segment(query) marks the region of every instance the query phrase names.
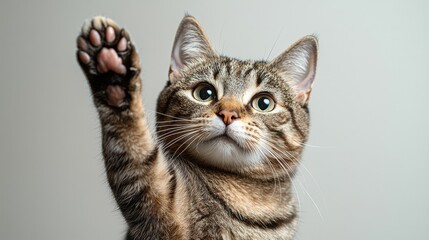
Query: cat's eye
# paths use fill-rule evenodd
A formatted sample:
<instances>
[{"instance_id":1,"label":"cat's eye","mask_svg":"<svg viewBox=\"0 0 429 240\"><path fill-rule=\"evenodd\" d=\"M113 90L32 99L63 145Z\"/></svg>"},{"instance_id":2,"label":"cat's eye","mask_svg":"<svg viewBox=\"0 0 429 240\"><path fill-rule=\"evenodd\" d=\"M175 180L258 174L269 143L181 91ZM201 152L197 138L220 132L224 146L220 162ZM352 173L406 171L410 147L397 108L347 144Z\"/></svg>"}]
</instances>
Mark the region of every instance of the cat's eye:
<instances>
[{"instance_id":1,"label":"cat's eye","mask_svg":"<svg viewBox=\"0 0 429 240\"><path fill-rule=\"evenodd\" d=\"M251 103L252 107L258 111L263 112L269 112L273 110L275 106L275 102L270 96L263 94L265 95L261 95L254 97Z\"/></svg>"},{"instance_id":2,"label":"cat's eye","mask_svg":"<svg viewBox=\"0 0 429 240\"><path fill-rule=\"evenodd\" d=\"M216 92L213 86L212 86L208 84L199 84L193 91L193 97L198 100L204 102L206 102L214 100L216 97Z\"/></svg>"}]
</instances>

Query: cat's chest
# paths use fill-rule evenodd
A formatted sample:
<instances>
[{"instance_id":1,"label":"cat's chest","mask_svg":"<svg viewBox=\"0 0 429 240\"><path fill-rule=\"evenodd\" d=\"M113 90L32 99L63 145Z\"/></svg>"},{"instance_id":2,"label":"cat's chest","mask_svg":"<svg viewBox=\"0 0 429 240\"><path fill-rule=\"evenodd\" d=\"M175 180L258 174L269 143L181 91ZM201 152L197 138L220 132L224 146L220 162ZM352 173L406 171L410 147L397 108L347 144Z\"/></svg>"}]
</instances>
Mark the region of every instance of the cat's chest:
<instances>
[{"instance_id":1,"label":"cat's chest","mask_svg":"<svg viewBox=\"0 0 429 240\"><path fill-rule=\"evenodd\" d=\"M222 205L221 200L214 197L206 187L198 184L200 186L193 186L192 189L193 194L189 196L188 209L186 214L189 220L189 226L190 239L224 239L218 234L227 229L230 222L230 217L226 209Z\"/></svg>"},{"instance_id":2,"label":"cat's chest","mask_svg":"<svg viewBox=\"0 0 429 240\"><path fill-rule=\"evenodd\" d=\"M265 183L256 183L250 179L243 179L236 176L224 175L220 175L215 172L210 172L202 170L186 169L189 171L181 171L180 177L182 185L186 194L178 199L186 202L186 207L181 207L177 209L186 220L189 236L193 239L238 239L263 239L256 236L263 236L263 232L280 233L294 224L296 215L288 184L284 183L282 187L279 182L272 186L269 182Z\"/></svg>"}]
</instances>

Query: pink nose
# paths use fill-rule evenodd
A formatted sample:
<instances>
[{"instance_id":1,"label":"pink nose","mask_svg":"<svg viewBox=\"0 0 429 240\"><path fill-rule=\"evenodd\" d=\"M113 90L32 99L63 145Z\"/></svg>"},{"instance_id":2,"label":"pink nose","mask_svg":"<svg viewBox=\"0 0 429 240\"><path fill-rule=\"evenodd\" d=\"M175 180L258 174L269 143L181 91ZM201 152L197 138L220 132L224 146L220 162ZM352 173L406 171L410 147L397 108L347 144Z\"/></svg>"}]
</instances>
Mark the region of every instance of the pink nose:
<instances>
[{"instance_id":1,"label":"pink nose","mask_svg":"<svg viewBox=\"0 0 429 240\"><path fill-rule=\"evenodd\" d=\"M224 122L227 125L231 124L234 120L239 118L239 116L237 112L236 111L226 110L221 110L218 114Z\"/></svg>"}]
</instances>

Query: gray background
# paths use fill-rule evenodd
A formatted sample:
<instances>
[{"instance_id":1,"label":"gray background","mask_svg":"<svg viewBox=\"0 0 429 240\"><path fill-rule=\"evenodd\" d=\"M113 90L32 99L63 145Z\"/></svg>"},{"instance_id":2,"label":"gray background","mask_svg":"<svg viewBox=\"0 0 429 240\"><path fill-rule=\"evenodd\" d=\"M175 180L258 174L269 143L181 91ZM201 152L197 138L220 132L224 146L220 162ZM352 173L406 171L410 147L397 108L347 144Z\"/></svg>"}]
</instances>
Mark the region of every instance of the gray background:
<instances>
[{"instance_id":1,"label":"gray background","mask_svg":"<svg viewBox=\"0 0 429 240\"><path fill-rule=\"evenodd\" d=\"M0 3L0 82L0 239L121 239L125 231L125 226L106 183L100 151L100 133L98 119L91 101L89 89L75 59L75 40L83 20L99 14L110 16L128 29L141 55L144 81L144 101L152 116L157 95L166 82L171 47L177 25L187 11L197 17L220 53L245 59L271 59L305 34L317 34L320 39L320 55L316 80L311 102L312 122L311 137L295 184L299 198L301 215L298 239L429 239L429 192L428 188L429 152L427 137L429 132L428 92L429 18L427 1L314 1L215 1L203 3L203 1L96 1L2 1Z\"/></svg>"}]
</instances>

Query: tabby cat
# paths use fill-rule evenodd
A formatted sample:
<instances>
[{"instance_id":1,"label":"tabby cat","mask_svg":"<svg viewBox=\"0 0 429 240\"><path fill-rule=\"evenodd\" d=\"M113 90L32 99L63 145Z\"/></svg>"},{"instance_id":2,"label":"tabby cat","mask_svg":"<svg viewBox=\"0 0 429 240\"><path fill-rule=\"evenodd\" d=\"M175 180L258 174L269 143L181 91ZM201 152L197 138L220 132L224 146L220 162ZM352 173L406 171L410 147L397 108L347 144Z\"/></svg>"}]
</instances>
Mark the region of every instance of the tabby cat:
<instances>
[{"instance_id":1,"label":"tabby cat","mask_svg":"<svg viewBox=\"0 0 429 240\"><path fill-rule=\"evenodd\" d=\"M158 99L156 117L156 137L151 136L142 102L139 58L127 32L110 19L98 16L85 23L77 40L77 59L87 78L92 92L93 100L98 111L102 129L102 148L108 180L118 205L128 225L127 239L293 239L298 220L291 181L297 168L309 130L309 118L308 103L315 74L317 57L317 38L307 35L271 61L244 61L219 55L214 51L204 31L193 16L185 16L178 28L173 47L168 80Z\"/></svg>"}]
</instances>

